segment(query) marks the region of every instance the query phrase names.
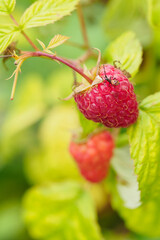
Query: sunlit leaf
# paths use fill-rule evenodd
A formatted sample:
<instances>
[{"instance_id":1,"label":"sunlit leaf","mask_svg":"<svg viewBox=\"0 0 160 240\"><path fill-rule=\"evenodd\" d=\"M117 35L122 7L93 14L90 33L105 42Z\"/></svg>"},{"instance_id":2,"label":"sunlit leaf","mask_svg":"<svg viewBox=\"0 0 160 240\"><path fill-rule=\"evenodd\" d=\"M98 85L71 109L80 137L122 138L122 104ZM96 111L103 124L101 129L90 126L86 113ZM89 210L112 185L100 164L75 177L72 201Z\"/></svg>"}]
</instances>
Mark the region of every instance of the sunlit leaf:
<instances>
[{"instance_id":1,"label":"sunlit leaf","mask_svg":"<svg viewBox=\"0 0 160 240\"><path fill-rule=\"evenodd\" d=\"M15 8L16 0L0 0L0 14L9 14L13 12L14 8Z\"/></svg>"},{"instance_id":2,"label":"sunlit leaf","mask_svg":"<svg viewBox=\"0 0 160 240\"><path fill-rule=\"evenodd\" d=\"M33 134L33 127L31 132L31 127L39 121L44 115L45 110L44 91L44 87L42 82L42 78L38 75L31 73L23 78L23 86L20 86L22 82L20 81L18 83L14 100L9 104L8 109L1 125L1 141L1 149L2 163L6 162L9 160L13 160L16 153L25 149L30 143L35 141L34 137L29 136L32 131ZM8 101L10 96L10 89L8 92ZM19 76L19 80L21 81L21 76ZM10 81L12 80L7 80Z\"/></svg>"},{"instance_id":3,"label":"sunlit leaf","mask_svg":"<svg viewBox=\"0 0 160 240\"><path fill-rule=\"evenodd\" d=\"M133 31L137 34L136 35L141 42L144 46L148 46L151 43L152 39L152 32L149 25L147 18L148 7L147 0L117 0L113 0L111 1L107 1L105 12L103 18L103 25L106 35L112 40L119 36L121 34L126 31Z\"/></svg>"},{"instance_id":4,"label":"sunlit leaf","mask_svg":"<svg viewBox=\"0 0 160 240\"><path fill-rule=\"evenodd\" d=\"M78 117L75 110L70 106L65 106L59 105L61 106L54 106L52 110L48 112L45 118L40 127L40 131L39 135L41 143L40 150L33 147L33 151L28 152L25 164L26 173L29 180L34 183L42 183L46 181L59 181L63 179L81 179L78 169L75 163L68 150L70 141L72 137L72 131L76 129L76 131L79 124L78 121Z\"/></svg>"},{"instance_id":5,"label":"sunlit leaf","mask_svg":"<svg viewBox=\"0 0 160 240\"><path fill-rule=\"evenodd\" d=\"M113 209L115 209L123 219L127 228L132 231L145 236L144 239L151 239L146 237L159 237L160 235L160 227L159 229L160 224L160 220L159 215L160 215L160 211L159 204L160 206L160 201L149 201L134 209L130 209L125 206L125 202L123 198L120 195L117 190L116 185L111 187L112 195L112 196L111 200ZM128 193L132 190L128 188L128 191L123 191L123 193L125 199L127 194L129 199L130 198L130 201L134 201L131 198L134 198L134 192L132 193ZM122 191L121 193L122 196Z\"/></svg>"},{"instance_id":6,"label":"sunlit leaf","mask_svg":"<svg viewBox=\"0 0 160 240\"><path fill-rule=\"evenodd\" d=\"M0 25L0 53L3 52L14 39L17 35L18 31L16 27L13 25Z\"/></svg>"},{"instance_id":7,"label":"sunlit leaf","mask_svg":"<svg viewBox=\"0 0 160 240\"><path fill-rule=\"evenodd\" d=\"M43 50L46 48L45 45L41 40L37 39L38 42L41 46Z\"/></svg>"},{"instance_id":8,"label":"sunlit leaf","mask_svg":"<svg viewBox=\"0 0 160 240\"><path fill-rule=\"evenodd\" d=\"M82 139L84 136L84 138L86 137L96 129L102 125L98 123L96 123L85 118L83 114L79 111L78 112L79 118L81 126L83 131L82 134Z\"/></svg>"},{"instance_id":9,"label":"sunlit leaf","mask_svg":"<svg viewBox=\"0 0 160 240\"><path fill-rule=\"evenodd\" d=\"M42 79L37 75L33 75L29 74L24 80L23 87L18 92L18 88L17 91L17 95L15 99L14 100L14 104L10 106L10 110L8 114L7 118L3 125L3 130L4 136L5 138L9 137L10 138L21 131L22 131L33 124L41 118L44 113L45 108L45 104L43 100L43 95L42 95L44 88L43 84L42 83ZM23 101L20 100L23 98Z\"/></svg>"},{"instance_id":10,"label":"sunlit leaf","mask_svg":"<svg viewBox=\"0 0 160 240\"><path fill-rule=\"evenodd\" d=\"M24 213L25 221L27 225L30 235L34 238L49 240L54 239L59 240L61 239L66 240L70 239L77 240L100 240L102 239L96 220L95 210L91 199L87 192L76 182L62 182L33 188L25 195L24 202Z\"/></svg>"},{"instance_id":11,"label":"sunlit leaf","mask_svg":"<svg viewBox=\"0 0 160 240\"><path fill-rule=\"evenodd\" d=\"M60 19L65 16L70 14L75 8L79 1L80 0L38 0L33 4L26 10L21 18L20 22L21 28L28 28L41 26L52 23Z\"/></svg>"},{"instance_id":12,"label":"sunlit leaf","mask_svg":"<svg viewBox=\"0 0 160 240\"><path fill-rule=\"evenodd\" d=\"M128 129L128 131L131 147L131 156L134 161L135 168L135 172L138 176L139 188L141 191L141 196L142 200L147 201L153 198L160 198L160 173L159 169L160 163L160 146L159 148L160 139L160 92L155 94L144 99L140 105L140 111L138 121Z\"/></svg>"},{"instance_id":13,"label":"sunlit leaf","mask_svg":"<svg viewBox=\"0 0 160 240\"><path fill-rule=\"evenodd\" d=\"M22 219L21 216L21 208L20 203L17 199L17 201L9 200L10 201L5 201L5 203L2 203L1 201L0 212L0 223L1 221L0 228L0 235L1 239L5 239L6 240L10 239L14 239L18 238L19 232L21 232L24 226L23 225ZM5 185L8 186L10 185ZM2 185L2 182L1 183ZM3 193L3 190L2 191Z\"/></svg>"},{"instance_id":14,"label":"sunlit leaf","mask_svg":"<svg viewBox=\"0 0 160 240\"><path fill-rule=\"evenodd\" d=\"M141 205L140 198L140 191L138 191L138 186L137 177L134 173L134 166L133 161L130 156L129 147L130 146L126 146L122 148L116 148L114 151L114 155L111 161L111 164L117 176L117 182L116 186L119 193L124 202L124 206L130 209L132 209L136 208Z\"/></svg>"},{"instance_id":15,"label":"sunlit leaf","mask_svg":"<svg viewBox=\"0 0 160 240\"><path fill-rule=\"evenodd\" d=\"M59 34L57 36L56 34L50 42L48 46L47 45L47 49L51 49L56 47L62 44L69 39L69 37L63 36Z\"/></svg>"},{"instance_id":16,"label":"sunlit leaf","mask_svg":"<svg viewBox=\"0 0 160 240\"><path fill-rule=\"evenodd\" d=\"M149 17L150 23L154 26L159 28L160 26L160 1L158 0L148 0L149 4Z\"/></svg>"},{"instance_id":17,"label":"sunlit leaf","mask_svg":"<svg viewBox=\"0 0 160 240\"><path fill-rule=\"evenodd\" d=\"M123 34L109 45L106 50L104 54L104 59L105 57L106 61L111 63L112 65L114 60L115 61L120 61L120 68L124 70L124 69L130 73L132 77L136 74L139 68L142 61L142 49L141 45L139 41L136 37L134 33L135 32L127 32Z\"/></svg>"}]
</instances>

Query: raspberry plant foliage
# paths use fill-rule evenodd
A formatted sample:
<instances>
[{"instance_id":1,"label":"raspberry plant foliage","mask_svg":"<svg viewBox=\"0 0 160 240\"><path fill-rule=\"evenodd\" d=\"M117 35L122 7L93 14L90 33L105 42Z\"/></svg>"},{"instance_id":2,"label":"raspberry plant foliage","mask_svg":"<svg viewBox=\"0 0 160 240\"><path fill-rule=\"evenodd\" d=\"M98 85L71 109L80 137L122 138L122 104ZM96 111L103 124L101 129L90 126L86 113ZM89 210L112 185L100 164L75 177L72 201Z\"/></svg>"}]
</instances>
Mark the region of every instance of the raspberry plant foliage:
<instances>
[{"instance_id":1,"label":"raspberry plant foliage","mask_svg":"<svg viewBox=\"0 0 160 240\"><path fill-rule=\"evenodd\" d=\"M149 20L152 26L157 27L155 28L159 28L160 26L160 18L159 14L160 8L160 2L157 0L151 0L147 1L149 2L149 10L148 8L149 14Z\"/></svg>"},{"instance_id":2,"label":"raspberry plant foliage","mask_svg":"<svg viewBox=\"0 0 160 240\"><path fill-rule=\"evenodd\" d=\"M30 230L31 235L35 238L42 239L50 239L50 236L55 236L53 237L60 240L62 235L64 239L90 239L97 240L102 239L99 229L96 223L96 216L94 207L93 202L88 193L83 189L79 183L75 182L66 182L64 183L59 183L49 184L45 187L41 186L32 188L26 195L24 201L24 214L25 220ZM43 225L43 231L39 231ZM47 205L43 206L46 201ZM67 218L70 217L71 221ZM47 219L49 220L47 225ZM37 206L37 201L39 203Z\"/></svg>"},{"instance_id":3,"label":"raspberry plant foliage","mask_svg":"<svg viewBox=\"0 0 160 240\"><path fill-rule=\"evenodd\" d=\"M124 69L130 73L133 78L135 74L136 74L138 70L138 66L141 64L142 58L142 47L139 43L139 41L136 37L135 33L133 32L126 32L123 34L110 44L110 46L106 48L105 52L104 53L104 57L106 61L112 64L115 59L120 61L120 68L123 69ZM129 61L127 60L130 59Z\"/></svg>"},{"instance_id":4,"label":"raspberry plant foliage","mask_svg":"<svg viewBox=\"0 0 160 240\"><path fill-rule=\"evenodd\" d=\"M131 156L135 161L135 173L137 174L139 183L139 189L141 190L141 194L142 200L155 199L153 198L159 197L160 182L159 180L160 176L159 169L159 163L160 153L158 144L160 140L160 130L159 126L160 120L160 94L159 92L148 97L141 102L140 107L140 115L138 120L136 124L130 127L128 130L129 137L131 145ZM137 143L137 138L143 145L143 149ZM146 164L146 168L142 167Z\"/></svg>"},{"instance_id":5,"label":"raspberry plant foliage","mask_svg":"<svg viewBox=\"0 0 160 240\"><path fill-rule=\"evenodd\" d=\"M151 43L152 39L152 30L149 25L148 18L147 20L149 8L149 2L150 1L150 4L155 6L156 1L157 3L160 1L156 0L151 1L153 0L145 1L147 0L138 1L140 0L113 0L111 1L110 1L105 9L102 22L104 30L107 36L108 36L113 40L118 37L125 32L129 31L133 31L137 34L136 35L143 45L144 46L146 46ZM149 12L152 13L155 17L152 10Z\"/></svg>"},{"instance_id":6,"label":"raspberry plant foliage","mask_svg":"<svg viewBox=\"0 0 160 240\"><path fill-rule=\"evenodd\" d=\"M7 14L11 14L14 10L16 2L16 0L4 0L6 1L2 0L0 3L0 10L1 14L5 14L3 15Z\"/></svg>"},{"instance_id":7,"label":"raspberry plant foliage","mask_svg":"<svg viewBox=\"0 0 160 240\"><path fill-rule=\"evenodd\" d=\"M3 54L8 46L22 34L32 47L34 51L15 50L5 57L12 57L15 61L16 69L13 74L14 80L12 94L11 98L13 99L18 76L25 61L35 57L47 58L66 65L82 76L81 82L76 82L76 86L80 91L76 92L78 94L87 89L102 86L106 74L108 81L108 87L111 81L118 81L117 86L110 86L120 88L122 82L117 79L111 79L107 72L103 72L106 66L112 66L116 72L121 72L124 76L129 73L131 77L127 82L127 86L131 86L142 62L142 47L139 39L143 42L142 36L132 31L134 28L125 28L122 34L115 37L113 41L108 44L100 59L100 53L96 67L90 69L80 63L86 63L86 60L95 56L95 50L92 49L85 34L84 35L85 44L81 47L86 50L85 54L76 59L68 59L58 56L54 50L54 48L63 44L69 40L70 36L64 36L58 33L54 36L50 36L51 39L48 45L37 39L40 46L37 46L26 34L25 30L53 23L68 15L77 8L81 15L80 5L78 0L39 0L34 2L22 15L18 23L13 15L16 1L0 0L0 14L9 16L14 23L0 26L0 52ZM111 205L117 210L124 220L129 229L141 234L145 234L148 236L160 236L158 228L159 221L154 214L159 211L158 207L160 199L160 177L159 170L160 152L159 148L160 134L159 118L160 106L159 100L160 96L159 92L144 99L139 104L139 117L137 106L133 106L136 100L132 87L131 95L134 95L134 101L130 104L130 108L134 117L134 121L124 125L121 124L117 127L128 127L127 131L130 147L130 155L128 152L128 140L125 139L127 148L120 146L116 148L111 165L113 172L110 177L104 180L104 184L112 185L108 193L112 195ZM41 137L43 147L37 158L36 152L35 154L37 169L35 174L31 161L29 168L33 170L32 176L30 178L35 183L41 184L41 187L32 187L24 197L25 220L31 236L36 238L45 239L51 239L54 233L58 240L62 237L66 240L71 237L70 232L71 230L75 239L80 239L88 240L93 239L98 240L102 238L96 218L95 213L95 208L91 203L86 181L82 178L76 172L75 176L79 182L64 183L50 184L52 185L42 187L42 183L58 181L62 178L65 179L70 178L70 172L64 174L61 166L55 167L54 163L46 167L47 161L44 161L46 149L50 148L50 154L53 158L52 147L45 143L43 137ZM23 123L19 124L16 129L12 129L13 120L17 119L17 113L14 119L9 121L10 127L10 133L9 137L26 128L39 120L45 114L45 110L42 99L38 94L33 92L33 100L34 104L35 94L41 114L37 115L33 105L32 111L27 110L32 115L29 122L25 121L25 114L21 119ZM102 123L109 127L116 127L115 125L109 126L103 122L99 123L94 123L88 120L78 111L80 121L82 138L86 138L90 134L98 128L103 128ZM160 20L159 7L159 2L156 0L149 0L147 5L149 14L149 21L151 25L158 28ZM113 128L110 132L114 137L117 143L122 136L122 131L126 137L126 129L120 129L119 132ZM150 31L146 18L142 24L147 33ZM144 1L136 1L136 11L144 5ZM34 78L32 80L37 87L40 87L40 91L43 96L43 87L38 84ZM56 168L60 172L61 177L52 174ZM117 21L121 24L118 20L123 15L122 11L120 15L115 14ZM107 18L107 24L112 23L111 14ZM68 216L71 215L74 221L68 224ZM123 156L129 162L131 160L133 164L129 164L122 160ZM125 12L130 13L127 9L130 1L122 1L127 3ZM131 201L129 194L136 197L136 201ZM62 236L56 234L56 228L60 230ZM119 6L114 8L110 5L113 12L118 10ZM44 155L43 161L39 163L40 155ZM3 131L4 136L8 126L7 123ZM68 225L68 229L64 228L64 222ZM72 95L76 98L74 87ZM143 215L145 211L146 217L143 222ZM113 0L113 6L118 0ZM122 110L124 102L122 100L121 106ZM59 147L58 140L55 149ZM124 164L128 165L125 169L122 165ZM45 167L45 174L41 170ZM113 67L115 60L118 63ZM113 121L114 116L109 115ZM58 138L63 139L63 134ZM136 219L139 224L134 224ZM123 2L120 0L117 6ZM109 179L111 179L111 183L108 184ZM57 209L53 208L54 203ZM125 181L129 185L124 185ZM46 209L42 206L50 207ZM152 224L147 224L149 220ZM134 175L130 178L129 179L129 175ZM97 107L103 107L101 104ZM126 114L123 117L125 121ZM41 171L38 172L38 166ZM35 201L39 203L34 205ZM37 176L41 173L41 177ZM150 219L150 215L154 216ZM131 213L133 217L130 218Z\"/></svg>"}]
</instances>

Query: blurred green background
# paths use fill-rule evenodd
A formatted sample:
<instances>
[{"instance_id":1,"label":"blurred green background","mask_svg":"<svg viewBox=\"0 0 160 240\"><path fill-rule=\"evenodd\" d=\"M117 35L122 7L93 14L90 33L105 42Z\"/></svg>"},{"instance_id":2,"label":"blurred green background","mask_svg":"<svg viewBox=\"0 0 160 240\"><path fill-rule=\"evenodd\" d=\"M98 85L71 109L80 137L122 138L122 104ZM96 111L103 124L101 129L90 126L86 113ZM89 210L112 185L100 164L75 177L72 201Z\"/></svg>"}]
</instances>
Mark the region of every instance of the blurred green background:
<instances>
[{"instance_id":1,"label":"blurred green background","mask_svg":"<svg viewBox=\"0 0 160 240\"><path fill-rule=\"evenodd\" d=\"M72 99L66 102L59 99L64 98L70 94L73 81L72 71L65 66L56 63L49 60L34 58L26 61L23 65L21 74L19 74L17 87L14 101L10 101L10 96L13 80L14 79L6 80L11 74L15 68L13 60L8 60L6 63L8 70L5 69L2 62L0 70L1 77L0 98L0 192L0 240L27 240L32 239L29 235L22 218L22 198L27 189L35 185L74 180L85 186L87 190L92 197L98 213L98 221L101 227L105 239L122 239L126 240L133 239L144 239L146 240L153 239L131 231L126 227L124 222L120 217L112 208L106 196L108 191L108 183L101 185L92 185L84 181L81 177L75 164L68 151L68 145L73 133L79 129L80 125L76 108ZM82 1L90 44L93 47L99 48L103 53L109 43L125 31L131 30L135 31L144 49L143 62L141 66L140 71L133 80L135 84L135 89L139 102L145 97L155 92L160 90L160 50L159 46L160 34L158 30L152 30L147 21L145 1L131 0L89 1ZM26 31L31 38L36 43L37 38L47 44L54 35L59 33L70 37L71 41L83 44L83 40L76 11L52 25L36 28ZM57 54L64 57L75 59L85 52L84 50L65 44L56 49ZM35 1L29 0L17 0L16 9L13 16L18 20L26 8ZM17 47L22 50L27 50L31 49L22 35L17 42ZM95 63L95 59L90 59L87 63L88 67L93 67ZM9 21L7 17L0 16L1 23ZM66 239L62 237L58 239Z\"/></svg>"}]
</instances>

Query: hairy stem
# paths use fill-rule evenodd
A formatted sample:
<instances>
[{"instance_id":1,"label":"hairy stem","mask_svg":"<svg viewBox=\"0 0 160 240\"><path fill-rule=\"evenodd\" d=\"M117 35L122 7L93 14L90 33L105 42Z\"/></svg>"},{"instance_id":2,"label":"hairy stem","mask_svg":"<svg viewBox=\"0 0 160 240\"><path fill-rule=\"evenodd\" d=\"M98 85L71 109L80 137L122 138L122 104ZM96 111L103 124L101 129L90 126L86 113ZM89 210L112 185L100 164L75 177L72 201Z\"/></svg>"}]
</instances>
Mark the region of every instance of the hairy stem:
<instances>
[{"instance_id":1,"label":"hairy stem","mask_svg":"<svg viewBox=\"0 0 160 240\"><path fill-rule=\"evenodd\" d=\"M78 15L81 27L81 29L84 41L86 47L89 48L90 46L89 47L89 42L87 34L86 27L83 14L81 5L79 3L77 10Z\"/></svg>"},{"instance_id":2,"label":"hairy stem","mask_svg":"<svg viewBox=\"0 0 160 240\"><path fill-rule=\"evenodd\" d=\"M38 48L27 35L22 29L21 32L21 33L26 39L33 48L34 49L37 51L40 50ZM18 22L17 22L13 16L13 15L10 14L10 16L12 20L15 24L15 25L19 26Z\"/></svg>"},{"instance_id":3,"label":"hairy stem","mask_svg":"<svg viewBox=\"0 0 160 240\"><path fill-rule=\"evenodd\" d=\"M55 55L50 54L38 51L36 52L28 52L26 55L26 57L44 57L59 61L60 62L66 65L71 68L78 73L87 80L90 84L92 83L92 79L91 79L85 74L84 73L82 69L77 68L74 64L69 61L66 61L68 60L62 58Z\"/></svg>"}]
</instances>

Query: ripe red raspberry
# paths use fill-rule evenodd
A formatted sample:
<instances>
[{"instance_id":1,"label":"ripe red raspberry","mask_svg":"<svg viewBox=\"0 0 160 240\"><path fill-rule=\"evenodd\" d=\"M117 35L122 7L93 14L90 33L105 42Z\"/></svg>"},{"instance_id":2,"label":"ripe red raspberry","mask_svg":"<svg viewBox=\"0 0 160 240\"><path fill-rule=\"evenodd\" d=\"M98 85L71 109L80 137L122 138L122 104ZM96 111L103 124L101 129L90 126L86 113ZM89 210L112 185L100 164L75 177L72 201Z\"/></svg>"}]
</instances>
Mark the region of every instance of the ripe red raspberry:
<instances>
[{"instance_id":1,"label":"ripe red raspberry","mask_svg":"<svg viewBox=\"0 0 160 240\"><path fill-rule=\"evenodd\" d=\"M72 141L69 148L71 154L77 163L80 169L81 174L89 181L94 182L98 182L102 180L106 177L109 167L110 160L113 154L114 142L112 137L110 133L106 131L95 134L91 137L84 143L76 143Z\"/></svg>"},{"instance_id":2,"label":"ripe red raspberry","mask_svg":"<svg viewBox=\"0 0 160 240\"><path fill-rule=\"evenodd\" d=\"M103 80L102 82L92 86L88 89L81 92L75 94L74 98L77 103L79 110L83 113L86 118L95 122L100 122L106 126L111 128L114 127L127 127L132 124L137 120L138 114L138 105L134 91L133 85L129 81L122 71L111 65L105 64L100 67L99 71L99 75Z\"/></svg>"}]
</instances>

